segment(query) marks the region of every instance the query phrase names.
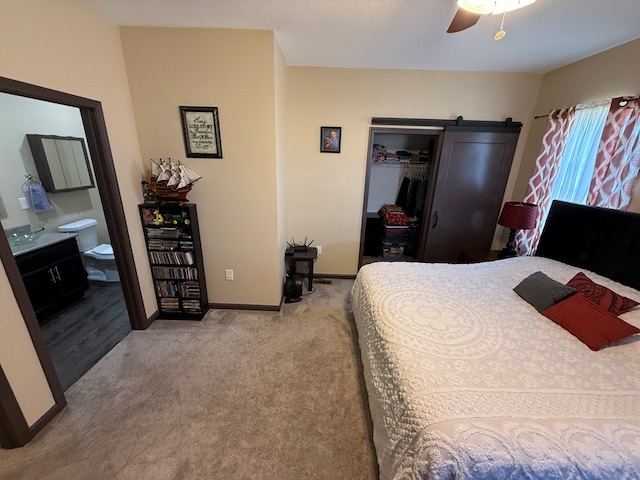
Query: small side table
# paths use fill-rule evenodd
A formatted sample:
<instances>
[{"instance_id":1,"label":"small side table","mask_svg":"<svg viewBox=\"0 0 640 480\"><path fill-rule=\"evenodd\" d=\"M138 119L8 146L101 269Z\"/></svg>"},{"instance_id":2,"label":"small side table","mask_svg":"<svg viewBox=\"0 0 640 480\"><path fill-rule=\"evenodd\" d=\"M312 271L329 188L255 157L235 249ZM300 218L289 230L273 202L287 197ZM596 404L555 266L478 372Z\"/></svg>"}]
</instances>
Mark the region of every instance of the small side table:
<instances>
[{"instance_id":1,"label":"small side table","mask_svg":"<svg viewBox=\"0 0 640 480\"><path fill-rule=\"evenodd\" d=\"M461 250L459 255L461 263L475 263L491 261L497 260L501 258L501 250Z\"/></svg>"},{"instance_id":2,"label":"small side table","mask_svg":"<svg viewBox=\"0 0 640 480\"><path fill-rule=\"evenodd\" d=\"M303 251L297 251L290 247L285 250L285 260L288 274L293 276L296 272L296 264L299 262L306 262L308 265L307 273L308 285L308 291L312 291L314 262L317 258L317 247L307 247L307 249Z\"/></svg>"}]
</instances>

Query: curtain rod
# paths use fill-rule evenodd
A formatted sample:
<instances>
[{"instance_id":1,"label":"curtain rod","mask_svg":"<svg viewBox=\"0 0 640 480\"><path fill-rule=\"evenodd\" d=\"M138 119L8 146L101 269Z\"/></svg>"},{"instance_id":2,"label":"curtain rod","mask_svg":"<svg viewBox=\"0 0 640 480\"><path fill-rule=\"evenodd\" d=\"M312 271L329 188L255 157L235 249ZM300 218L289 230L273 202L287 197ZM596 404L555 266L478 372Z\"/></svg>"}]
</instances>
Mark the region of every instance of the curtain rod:
<instances>
[{"instance_id":1,"label":"curtain rod","mask_svg":"<svg viewBox=\"0 0 640 480\"><path fill-rule=\"evenodd\" d=\"M636 97L624 97L624 98L620 100L619 105L621 107L626 107L629 102L633 101L638 100L639 96L634 96ZM545 118L549 116L549 114L545 114L543 115L538 115L534 116L534 120L540 119L541 118ZM576 108L576 110L580 110L581 108ZM582 108L587 108L585 107L587 106L583 107Z\"/></svg>"}]
</instances>

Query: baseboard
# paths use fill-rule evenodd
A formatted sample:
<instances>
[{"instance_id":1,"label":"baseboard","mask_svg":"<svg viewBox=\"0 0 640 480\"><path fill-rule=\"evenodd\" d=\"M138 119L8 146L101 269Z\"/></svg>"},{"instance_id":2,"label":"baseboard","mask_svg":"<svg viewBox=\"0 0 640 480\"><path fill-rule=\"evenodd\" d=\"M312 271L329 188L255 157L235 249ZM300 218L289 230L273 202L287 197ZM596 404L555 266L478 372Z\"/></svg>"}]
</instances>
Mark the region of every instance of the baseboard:
<instances>
[{"instance_id":1,"label":"baseboard","mask_svg":"<svg viewBox=\"0 0 640 480\"><path fill-rule=\"evenodd\" d=\"M223 309L246 310L269 311L280 311L282 306L282 299L279 305L261 305L239 304L230 304L212 303L208 304L210 309Z\"/></svg>"},{"instance_id":2,"label":"baseboard","mask_svg":"<svg viewBox=\"0 0 640 480\"><path fill-rule=\"evenodd\" d=\"M160 315L160 311L156 310L152 315L147 318L146 318L145 322L143 326L143 330L148 328Z\"/></svg>"},{"instance_id":3,"label":"baseboard","mask_svg":"<svg viewBox=\"0 0 640 480\"><path fill-rule=\"evenodd\" d=\"M31 426L24 429L21 433L14 430L10 432L5 430L10 427L5 425L2 432L0 445L6 449L19 448L24 446L32 440L55 416L63 410L66 405L66 401L61 405L56 403ZM21 411L20 414L21 420L25 421Z\"/></svg>"},{"instance_id":4,"label":"baseboard","mask_svg":"<svg viewBox=\"0 0 640 480\"><path fill-rule=\"evenodd\" d=\"M355 279L357 275L353 274L338 274L318 273L314 273L313 277L316 278L325 278L346 279Z\"/></svg>"},{"instance_id":5,"label":"baseboard","mask_svg":"<svg viewBox=\"0 0 640 480\"><path fill-rule=\"evenodd\" d=\"M44 415L29 428L30 433L32 439L39 432L59 413L63 410L66 405L66 400L63 406L57 403L52 406Z\"/></svg>"}]
</instances>

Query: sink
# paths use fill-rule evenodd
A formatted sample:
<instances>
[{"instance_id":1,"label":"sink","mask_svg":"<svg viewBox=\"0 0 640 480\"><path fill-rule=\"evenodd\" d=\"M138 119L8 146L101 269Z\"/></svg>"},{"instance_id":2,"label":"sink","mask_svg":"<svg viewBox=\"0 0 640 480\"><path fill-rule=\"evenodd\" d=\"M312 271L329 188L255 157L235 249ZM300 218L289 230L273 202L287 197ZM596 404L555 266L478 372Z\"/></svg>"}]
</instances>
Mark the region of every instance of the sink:
<instances>
[{"instance_id":1,"label":"sink","mask_svg":"<svg viewBox=\"0 0 640 480\"><path fill-rule=\"evenodd\" d=\"M31 225L22 225L24 226L15 227L11 229L7 229L5 233L11 247L18 247L32 243L38 239L44 230L44 227L35 227Z\"/></svg>"},{"instance_id":2,"label":"sink","mask_svg":"<svg viewBox=\"0 0 640 480\"><path fill-rule=\"evenodd\" d=\"M29 240L22 238L17 242L9 237L11 250L13 255L16 256L63 241L76 236L76 234L66 233L44 233L41 231L37 233Z\"/></svg>"}]
</instances>

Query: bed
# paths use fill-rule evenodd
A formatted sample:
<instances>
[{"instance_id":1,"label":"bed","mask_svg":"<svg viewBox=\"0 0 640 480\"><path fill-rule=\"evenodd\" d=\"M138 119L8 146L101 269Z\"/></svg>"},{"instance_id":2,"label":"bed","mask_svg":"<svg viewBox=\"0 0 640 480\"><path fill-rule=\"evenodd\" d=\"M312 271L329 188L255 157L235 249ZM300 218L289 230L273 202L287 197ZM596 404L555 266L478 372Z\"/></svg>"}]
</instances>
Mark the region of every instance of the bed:
<instances>
[{"instance_id":1,"label":"bed","mask_svg":"<svg viewBox=\"0 0 640 480\"><path fill-rule=\"evenodd\" d=\"M597 284L634 303L640 301L640 215L554 201L536 255L474 264L378 263L361 267L352 290L352 307L357 328L381 480L418 479L440 480L463 479L640 479L640 335L635 333L595 351L512 290L538 272L563 285L581 273ZM640 306L616 315L632 328L640 327ZM565 298L578 298L577 292Z\"/></svg>"}]
</instances>

